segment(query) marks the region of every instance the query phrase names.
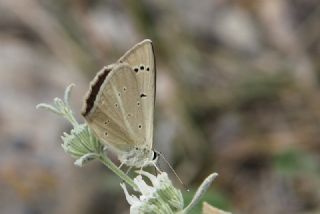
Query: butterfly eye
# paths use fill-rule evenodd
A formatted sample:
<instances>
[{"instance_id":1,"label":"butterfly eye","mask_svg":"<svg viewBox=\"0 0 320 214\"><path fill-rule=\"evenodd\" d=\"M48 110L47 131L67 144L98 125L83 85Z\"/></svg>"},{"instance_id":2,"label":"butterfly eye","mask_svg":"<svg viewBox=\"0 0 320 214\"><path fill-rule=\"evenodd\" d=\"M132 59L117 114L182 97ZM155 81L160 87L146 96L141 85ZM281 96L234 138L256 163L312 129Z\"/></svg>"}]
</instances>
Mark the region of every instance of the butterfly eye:
<instances>
[{"instance_id":1,"label":"butterfly eye","mask_svg":"<svg viewBox=\"0 0 320 214\"><path fill-rule=\"evenodd\" d=\"M134 67L134 71L137 72L140 70L136 67L135 69Z\"/></svg>"},{"instance_id":2,"label":"butterfly eye","mask_svg":"<svg viewBox=\"0 0 320 214\"><path fill-rule=\"evenodd\" d=\"M156 160L158 157L158 153L157 152L153 152L153 156L152 160Z\"/></svg>"},{"instance_id":3,"label":"butterfly eye","mask_svg":"<svg viewBox=\"0 0 320 214\"><path fill-rule=\"evenodd\" d=\"M140 67L140 70L144 70L144 66L142 64Z\"/></svg>"},{"instance_id":4,"label":"butterfly eye","mask_svg":"<svg viewBox=\"0 0 320 214\"><path fill-rule=\"evenodd\" d=\"M148 66L146 69L148 72L150 70Z\"/></svg>"},{"instance_id":5,"label":"butterfly eye","mask_svg":"<svg viewBox=\"0 0 320 214\"><path fill-rule=\"evenodd\" d=\"M139 127L140 130L142 127L142 125L140 123L138 127Z\"/></svg>"}]
</instances>

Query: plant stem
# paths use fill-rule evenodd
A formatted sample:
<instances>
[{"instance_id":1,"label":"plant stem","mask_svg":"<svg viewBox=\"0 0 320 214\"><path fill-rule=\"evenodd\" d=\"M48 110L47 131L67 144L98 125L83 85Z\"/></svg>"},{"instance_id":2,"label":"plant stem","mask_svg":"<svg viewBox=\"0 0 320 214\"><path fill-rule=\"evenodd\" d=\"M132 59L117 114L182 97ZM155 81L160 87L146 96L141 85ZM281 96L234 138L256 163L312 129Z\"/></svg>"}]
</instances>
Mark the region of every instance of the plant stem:
<instances>
[{"instance_id":1,"label":"plant stem","mask_svg":"<svg viewBox=\"0 0 320 214\"><path fill-rule=\"evenodd\" d=\"M98 157L99 160L113 172L124 181L134 189L137 189L137 187L136 185L130 177L121 170L108 158L107 158L105 154L100 154Z\"/></svg>"}]
</instances>

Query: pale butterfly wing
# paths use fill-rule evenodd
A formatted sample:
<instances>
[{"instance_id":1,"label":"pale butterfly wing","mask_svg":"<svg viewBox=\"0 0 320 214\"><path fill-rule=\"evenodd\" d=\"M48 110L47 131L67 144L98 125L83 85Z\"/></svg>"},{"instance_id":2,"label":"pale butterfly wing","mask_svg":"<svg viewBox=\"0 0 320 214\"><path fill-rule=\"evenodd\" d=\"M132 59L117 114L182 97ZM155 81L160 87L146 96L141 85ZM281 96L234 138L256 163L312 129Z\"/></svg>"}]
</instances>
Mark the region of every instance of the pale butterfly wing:
<instances>
[{"instance_id":1,"label":"pale butterfly wing","mask_svg":"<svg viewBox=\"0 0 320 214\"><path fill-rule=\"evenodd\" d=\"M143 107L142 105L145 128L146 144L147 148L151 149L153 140L153 130L154 110L156 82L156 77L155 60L153 48L151 40L144 40L136 45L124 54L118 61L118 63L127 63L130 65L137 75L138 87L139 87L140 95L143 99L142 98Z\"/></svg>"},{"instance_id":2,"label":"pale butterfly wing","mask_svg":"<svg viewBox=\"0 0 320 214\"><path fill-rule=\"evenodd\" d=\"M82 114L87 121L89 126L97 136L101 140L109 145L114 149L123 152L129 152L136 148L144 148L151 150L153 134L153 122L155 83L154 57L151 42L150 40L145 40L135 46L124 55L115 65L107 67L100 71L92 82L87 96ZM138 67L139 70L134 70Z\"/></svg>"},{"instance_id":3,"label":"pale butterfly wing","mask_svg":"<svg viewBox=\"0 0 320 214\"><path fill-rule=\"evenodd\" d=\"M138 84L136 75L131 68L131 67L126 64L118 64L110 71L107 69L101 71L98 75L101 79L99 83L99 77L93 86L99 87L97 84L101 84L95 98L95 102L90 111L85 115L84 115L90 128L91 128L99 139L108 144L115 149L120 151L127 152L137 147L141 147L145 140L144 141L145 136L143 120L142 104L138 88ZM103 75L106 78L103 80Z\"/></svg>"}]
</instances>

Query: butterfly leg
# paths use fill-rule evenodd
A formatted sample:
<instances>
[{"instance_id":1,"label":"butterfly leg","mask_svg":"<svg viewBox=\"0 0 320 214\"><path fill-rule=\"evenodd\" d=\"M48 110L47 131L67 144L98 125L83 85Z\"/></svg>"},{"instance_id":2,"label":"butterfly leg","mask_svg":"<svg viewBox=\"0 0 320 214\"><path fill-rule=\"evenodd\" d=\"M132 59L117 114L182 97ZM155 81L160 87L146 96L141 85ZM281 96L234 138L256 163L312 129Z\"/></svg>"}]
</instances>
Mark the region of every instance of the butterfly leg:
<instances>
[{"instance_id":1,"label":"butterfly leg","mask_svg":"<svg viewBox=\"0 0 320 214\"><path fill-rule=\"evenodd\" d=\"M145 161L144 162L140 169L140 175L144 167L148 165L148 163L149 162Z\"/></svg>"},{"instance_id":2,"label":"butterfly leg","mask_svg":"<svg viewBox=\"0 0 320 214\"><path fill-rule=\"evenodd\" d=\"M125 174L129 175L127 174L130 172L132 168L131 165L127 170Z\"/></svg>"},{"instance_id":3,"label":"butterfly leg","mask_svg":"<svg viewBox=\"0 0 320 214\"><path fill-rule=\"evenodd\" d=\"M142 172L142 170L144 167L143 165L140 169L139 174L143 173Z\"/></svg>"},{"instance_id":4,"label":"butterfly leg","mask_svg":"<svg viewBox=\"0 0 320 214\"><path fill-rule=\"evenodd\" d=\"M160 170L156 168L158 167L154 166L153 170L154 168L154 173L157 177L158 174L158 170Z\"/></svg>"},{"instance_id":5,"label":"butterfly leg","mask_svg":"<svg viewBox=\"0 0 320 214\"><path fill-rule=\"evenodd\" d=\"M124 164L125 163L121 163L118 168L119 169L121 169Z\"/></svg>"},{"instance_id":6,"label":"butterfly leg","mask_svg":"<svg viewBox=\"0 0 320 214\"><path fill-rule=\"evenodd\" d=\"M159 168L155 162L153 162L153 165L156 170L157 173L161 173L162 172Z\"/></svg>"}]
</instances>

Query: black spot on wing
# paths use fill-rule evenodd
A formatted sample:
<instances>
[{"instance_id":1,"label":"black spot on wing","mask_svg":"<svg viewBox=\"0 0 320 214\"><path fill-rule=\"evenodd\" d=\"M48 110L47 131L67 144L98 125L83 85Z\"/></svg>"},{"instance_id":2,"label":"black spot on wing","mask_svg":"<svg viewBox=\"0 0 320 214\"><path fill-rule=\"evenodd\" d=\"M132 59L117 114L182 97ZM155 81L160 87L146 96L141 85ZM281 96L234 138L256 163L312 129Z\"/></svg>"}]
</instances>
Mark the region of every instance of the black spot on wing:
<instances>
[{"instance_id":1,"label":"black spot on wing","mask_svg":"<svg viewBox=\"0 0 320 214\"><path fill-rule=\"evenodd\" d=\"M143 93L139 95L141 96L139 97L143 98L147 97L147 95Z\"/></svg>"}]
</instances>

